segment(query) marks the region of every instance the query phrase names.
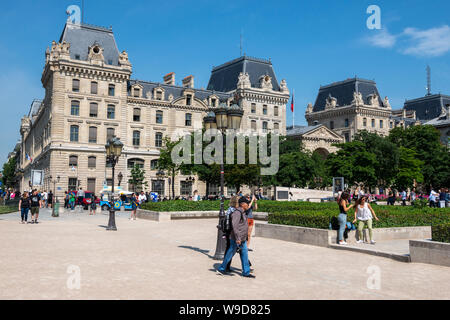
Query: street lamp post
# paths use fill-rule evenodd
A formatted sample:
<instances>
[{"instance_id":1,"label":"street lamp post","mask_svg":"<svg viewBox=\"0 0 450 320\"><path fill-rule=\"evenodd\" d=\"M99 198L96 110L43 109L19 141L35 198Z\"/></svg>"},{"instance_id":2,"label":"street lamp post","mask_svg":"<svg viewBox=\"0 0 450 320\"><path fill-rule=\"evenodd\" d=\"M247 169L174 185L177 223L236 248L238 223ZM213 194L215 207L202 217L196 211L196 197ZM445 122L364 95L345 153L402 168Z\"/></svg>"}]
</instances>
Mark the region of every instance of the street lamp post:
<instances>
[{"instance_id":1,"label":"street lamp post","mask_svg":"<svg viewBox=\"0 0 450 320\"><path fill-rule=\"evenodd\" d=\"M229 107L225 103L221 103L218 107L214 109L214 112L209 112L204 119L206 129L218 129L222 136L222 143L224 143L225 138L224 133L228 130L239 130L244 111L239 105L235 104ZM217 226L218 230L217 237L216 249L214 257L215 260L222 260L224 257L226 246L226 241L225 236L220 227L225 216L224 205L224 166L223 155L222 157L220 167L220 201L219 223Z\"/></svg>"},{"instance_id":2,"label":"street lamp post","mask_svg":"<svg viewBox=\"0 0 450 320\"><path fill-rule=\"evenodd\" d=\"M108 140L105 146L106 152L106 156L107 162L111 163L112 169L112 181L111 198L109 214L109 219L108 226L105 230L112 231L117 231L115 223L114 195L114 184L115 166L122 152L123 144L117 137L113 136L112 138Z\"/></svg>"},{"instance_id":3,"label":"street lamp post","mask_svg":"<svg viewBox=\"0 0 450 320\"><path fill-rule=\"evenodd\" d=\"M55 204L59 202L57 197L56 194L56 183L59 183L60 181L60 176L58 175L55 180L51 180L53 179L51 175L49 177L50 183L53 183L53 189L54 195L52 201L52 216L55 217L60 216L55 208ZM59 207L58 208L59 210Z\"/></svg>"},{"instance_id":4,"label":"street lamp post","mask_svg":"<svg viewBox=\"0 0 450 320\"><path fill-rule=\"evenodd\" d=\"M162 170L158 170L160 171L157 171L156 175L158 179L158 185L160 190L161 188L162 192L163 194L164 192L164 188L162 188L162 180L163 182L166 176L164 171ZM170 192L169 190L169 194L170 196ZM161 196L160 199L162 200Z\"/></svg>"}]
</instances>

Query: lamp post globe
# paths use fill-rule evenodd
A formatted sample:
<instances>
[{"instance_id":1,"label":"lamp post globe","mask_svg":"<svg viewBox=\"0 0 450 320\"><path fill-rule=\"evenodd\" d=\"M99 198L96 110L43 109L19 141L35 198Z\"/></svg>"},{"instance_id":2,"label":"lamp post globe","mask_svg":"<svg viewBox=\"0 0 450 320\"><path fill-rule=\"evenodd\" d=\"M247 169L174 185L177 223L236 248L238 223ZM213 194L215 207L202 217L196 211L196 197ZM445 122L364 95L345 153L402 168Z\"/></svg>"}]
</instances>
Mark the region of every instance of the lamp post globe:
<instances>
[{"instance_id":1,"label":"lamp post globe","mask_svg":"<svg viewBox=\"0 0 450 320\"><path fill-rule=\"evenodd\" d=\"M115 222L114 194L114 185L115 167L122 152L123 144L117 137L113 136L112 138L108 140L105 146L106 153L107 157L107 163L110 163L112 167L112 183L110 207L108 227L107 226L106 230L111 231L117 231L117 228Z\"/></svg>"}]
</instances>

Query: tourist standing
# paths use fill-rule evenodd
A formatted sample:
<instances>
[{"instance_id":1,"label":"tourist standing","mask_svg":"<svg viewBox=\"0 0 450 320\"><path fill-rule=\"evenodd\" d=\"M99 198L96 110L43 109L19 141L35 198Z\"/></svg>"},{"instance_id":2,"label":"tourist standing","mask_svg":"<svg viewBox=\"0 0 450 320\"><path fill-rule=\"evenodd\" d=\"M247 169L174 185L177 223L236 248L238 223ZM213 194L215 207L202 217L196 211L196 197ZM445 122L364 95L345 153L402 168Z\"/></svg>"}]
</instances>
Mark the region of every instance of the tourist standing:
<instances>
[{"instance_id":1,"label":"tourist standing","mask_svg":"<svg viewBox=\"0 0 450 320\"><path fill-rule=\"evenodd\" d=\"M69 205L72 211L75 209L75 204L76 200L74 192L70 192L69 197Z\"/></svg>"},{"instance_id":2,"label":"tourist standing","mask_svg":"<svg viewBox=\"0 0 450 320\"><path fill-rule=\"evenodd\" d=\"M53 208L53 194L51 189L48 194L48 202L50 206L50 208Z\"/></svg>"},{"instance_id":3,"label":"tourist standing","mask_svg":"<svg viewBox=\"0 0 450 320\"><path fill-rule=\"evenodd\" d=\"M48 206L48 194L46 190L45 189L42 195L43 203L43 209L44 207L47 208Z\"/></svg>"},{"instance_id":4,"label":"tourist standing","mask_svg":"<svg viewBox=\"0 0 450 320\"><path fill-rule=\"evenodd\" d=\"M19 202L19 210L21 213L21 223L24 224L27 222L28 214L29 210L31 206L31 200L29 196L27 191L25 191Z\"/></svg>"},{"instance_id":5,"label":"tourist standing","mask_svg":"<svg viewBox=\"0 0 450 320\"><path fill-rule=\"evenodd\" d=\"M134 195L134 192L131 198L131 207L132 205L131 215L129 219L130 220L136 220L136 212L139 205L139 201L135 193Z\"/></svg>"},{"instance_id":6,"label":"tourist standing","mask_svg":"<svg viewBox=\"0 0 450 320\"><path fill-rule=\"evenodd\" d=\"M144 192L145 191L141 191L141 192L138 198L139 204L140 205L141 205L146 202L147 198Z\"/></svg>"},{"instance_id":7,"label":"tourist standing","mask_svg":"<svg viewBox=\"0 0 450 320\"><path fill-rule=\"evenodd\" d=\"M93 215L95 215L97 207L96 201L97 199L98 198L94 195L92 195L92 200L90 206L90 213L88 214Z\"/></svg>"},{"instance_id":8,"label":"tourist standing","mask_svg":"<svg viewBox=\"0 0 450 320\"><path fill-rule=\"evenodd\" d=\"M402 206L406 206L407 194L405 190L404 189L401 193L402 202Z\"/></svg>"},{"instance_id":9,"label":"tourist standing","mask_svg":"<svg viewBox=\"0 0 450 320\"><path fill-rule=\"evenodd\" d=\"M222 263L217 270L217 274L223 275L229 262L230 262L239 247L241 255L242 271L242 277L255 278L255 276L250 274L250 267L248 259L247 241L248 233L248 225L247 218L244 212L249 209L249 201L244 197L239 198L239 207L231 213L232 226L232 230L230 236L230 246L225 255L224 259Z\"/></svg>"},{"instance_id":10,"label":"tourist standing","mask_svg":"<svg viewBox=\"0 0 450 320\"><path fill-rule=\"evenodd\" d=\"M429 196L429 205L431 208L435 208L436 206L436 197L440 194L436 193L432 188Z\"/></svg>"},{"instance_id":11,"label":"tourist standing","mask_svg":"<svg viewBox=\"0 0 450 320\"><path fill-rule=\"evenodd\" d=\"M439 207L441 208L445 208L446 206L446 202L447 194L445 188L441 188L439 191Z\"/></svg>"},{"instance_id":12,"label":"tourist standing","mask_svg":"<svg viewBox=\"0 0 450 320\"><path fill-rule=\"evenodd\" d=\"M31 224L38 223L39 211L39 209L42 205L42 201L41 197L38 193L37 190L34 190L32 195L31 198L31 206L30 204L31 212Z\"/></svg>"},{"instance_id":13,"label":"tourist standing","mask_svg":"<svg viewBox=\"0 0 450 320\"><path fill-rule=\"evenodd\" d=\"M196 190L195 189L194 194L192 198L192 201L200 201L201 199L198 193L198 190Z\"/></svg>"},{"instance_id":14,"label":"tourist standing","mask_svg":"<svg viewBox=\"0 0 450 320\"><path fill-rule=\"evenodd\" d=\"M69 208L69 194L66 190L65 192L64 203L64 208Z\"/></svg>"},{"instance_id":15,"label":"tourist standing","mask_svg":"<svg viewBox=\"0 0 450 320\"><path fill-rule=\"evenodd\" d=\"M83 205L83 201L85 196L85 194L84 190L80 187L78 193L77 191L78 205Z\"/></svg>"},{"instance_id":16,"label":"tourist standing","mask_svg":"<svg viewBox=\"0 0 450 320\"><path fill-rule=\"evenodd\" d=\"M363 243L363 230L365 225L367 225L369 232L370 243L375 245L375 241L373 239L373 235L372 222L374 217L378 221L379 221L373 209L367 201L367 196L364 196L356 202L355 207L355 218L353 222L359 221L358 228L359 239L357 243Z\"/></svg>"},{"instance_id":17,"label":"tourist standing","mask_svg":"<svg viewBox=\"0 0 450 320\"><path fill-rule=\"evenodd\" d=\"M414 187L410 193L410 199L411 205L413 205L416 198L416 195Z\"/></svg>"},{"instance_id":18,"label":"tourist standing","mask_svg":"<svg viewBox=\"0 0 450 320\"><path fill-rule=\"evenodd\" d=\"M342 194L338 199L339 208L340 212L338 216L339 225L338 240L340 245L344 245L347 244L343 238L347 220L347 213L353 206L354 205L349 205L349 200L348 202L349 194L347 191L342 193Z\"/></svg>"}]
</instances>

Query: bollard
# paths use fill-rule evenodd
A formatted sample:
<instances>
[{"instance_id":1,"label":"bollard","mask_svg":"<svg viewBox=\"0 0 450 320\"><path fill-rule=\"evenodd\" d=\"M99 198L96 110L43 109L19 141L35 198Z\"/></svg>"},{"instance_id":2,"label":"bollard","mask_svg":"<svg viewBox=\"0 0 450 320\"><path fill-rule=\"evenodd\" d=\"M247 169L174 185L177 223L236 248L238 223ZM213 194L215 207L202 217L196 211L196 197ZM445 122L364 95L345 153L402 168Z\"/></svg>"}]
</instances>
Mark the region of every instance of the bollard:
<instances>
[{"instance_id":1,"label":"bollard","mask_svg":"<svg viewBox=\"0 0 450 320\"><path fill-rule=\"evenodd\" d=\"M54 203L52 211L52 216L55 217L59 217L59 210L60 204L58 200Z\"/></svg>"}]
</instances>

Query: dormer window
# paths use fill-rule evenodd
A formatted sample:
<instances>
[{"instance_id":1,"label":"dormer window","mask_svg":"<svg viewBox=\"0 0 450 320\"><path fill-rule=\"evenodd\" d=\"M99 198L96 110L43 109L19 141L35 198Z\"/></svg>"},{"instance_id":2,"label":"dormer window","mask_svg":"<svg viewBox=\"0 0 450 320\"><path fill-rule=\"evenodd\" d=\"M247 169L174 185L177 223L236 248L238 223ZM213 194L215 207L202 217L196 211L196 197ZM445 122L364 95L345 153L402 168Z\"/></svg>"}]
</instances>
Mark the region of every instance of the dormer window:
<instances>
[{"instance_id":1,"label":"dormer window","mask_svg":"<svg viewBox=\"0 0 450 320\"><path fill-rule=\"evenodd\" d=\"M140 97L140 89L138 88L134 88L133 91L133 96L136 97Z\"/></svg>"},{"instance_id":2,"label":"dormer window","mask_svg":"<svg viewBox=\"0 0 450 320\"><path fill-rule=\"evenodd\" d=\"M192 95L188 94L186 96L186 105L189 105L187 106L191 105L192 101Z\"/></svg>"},{"instance_id":3,"label":"dormer window","mask_svg":"<svg viewBox=\"0 0 450 320\"><path fill-rule=\"evenodd\" d=\"M156 93L156 100L162 100L162 91L161 90L157 90Z\"/></svg>"},{"instance_id":4,"label":"dormer window","mask_svg":"<svg viewBox=\"0 0 450 320\"><path fill-rule=\"evenodd\" d=\"M212 107L216 107L216 99L214 98L212 99L211 100L211 105Z\"/></svg>"}]
</instances>

